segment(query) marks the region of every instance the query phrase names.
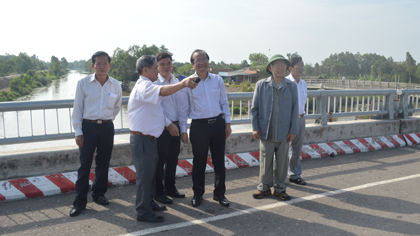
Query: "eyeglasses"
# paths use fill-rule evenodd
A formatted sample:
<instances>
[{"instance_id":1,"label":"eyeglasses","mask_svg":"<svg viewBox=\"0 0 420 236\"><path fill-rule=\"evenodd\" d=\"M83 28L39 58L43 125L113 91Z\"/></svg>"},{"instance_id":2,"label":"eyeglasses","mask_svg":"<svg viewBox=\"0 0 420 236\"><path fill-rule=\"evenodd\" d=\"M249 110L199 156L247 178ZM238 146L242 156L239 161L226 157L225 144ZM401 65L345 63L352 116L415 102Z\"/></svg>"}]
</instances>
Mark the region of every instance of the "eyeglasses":
<instances>
[{"instance_id":1,"label":"eyeglasses","mask_svg":"<svg viewBox=\"0 0 420 236\"><path fill-rule=\"evenodd\" d=\"M197 59L199 60L194 60L194 63L205 63L209 61L208 59Z\"/></svg>"}]
</instances>

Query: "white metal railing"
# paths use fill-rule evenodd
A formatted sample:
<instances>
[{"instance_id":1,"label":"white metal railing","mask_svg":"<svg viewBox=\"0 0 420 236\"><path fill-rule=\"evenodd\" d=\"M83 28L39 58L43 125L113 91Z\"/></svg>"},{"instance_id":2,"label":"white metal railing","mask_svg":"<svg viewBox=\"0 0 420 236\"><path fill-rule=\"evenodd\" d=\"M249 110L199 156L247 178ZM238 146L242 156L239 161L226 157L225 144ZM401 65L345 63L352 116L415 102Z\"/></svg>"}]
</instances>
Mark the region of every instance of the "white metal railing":
<instances>
[{"instance_id":1,"label":"white metal railing","mask_svg":"<svg viewBox=\"0 0 420 236\"><path fill-rule=\"evenodd\" d=\"M420 89L395 90L389 89L387 90L328 90L308 91L308 97L306 105L306 119L316 119L323 125L327 125L328 121L335 117L356 116L382 116L388 119L392 119L396 116L407 118L414 112L420 111L419 102ZM65 100L35 101L15 102L4 102L0 103L0 145L8 144L53 140L74 138L74 132L71 123L71 116L74 99L67 99ZM232 124L251 123L251 105L253 95L252 91L247 93L227 93L228 99L231 106L231 119ZM123 106L119 114L114 122L116 134L129 133L126 106L128 102L128 97L123 97L122 102ZM239 114L235 114L239 108ZM399 99L395 100L398 94Z\"/></svg>"}]
</instances>

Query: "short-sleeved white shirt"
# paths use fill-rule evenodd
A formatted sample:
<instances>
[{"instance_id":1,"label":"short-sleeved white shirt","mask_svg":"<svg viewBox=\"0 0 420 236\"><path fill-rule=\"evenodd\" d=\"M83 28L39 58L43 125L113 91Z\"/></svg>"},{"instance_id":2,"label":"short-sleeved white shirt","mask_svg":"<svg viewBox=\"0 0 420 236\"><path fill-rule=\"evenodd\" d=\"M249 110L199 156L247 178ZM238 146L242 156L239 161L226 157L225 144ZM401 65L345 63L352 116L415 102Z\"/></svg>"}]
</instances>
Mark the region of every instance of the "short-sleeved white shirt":
<instances>
[{"instance_id":1,"label":"short-sleeved white shirt","mask_svg":"<svg viewBox=\"0 0 420 236\"><path fill-rule=\"evenodd\" d=\"M143 76L140 76L135 85L130 95L128 103L128 111L127 109L128 116L129 130L140 132L146 135L150 135L155 137L159 137L162 133L164 129L165 125L165 119L163 111L161 104L163 97L159 96L161 87L161 85L154 84L151 80Z\"/></svg>"}]
</instances>

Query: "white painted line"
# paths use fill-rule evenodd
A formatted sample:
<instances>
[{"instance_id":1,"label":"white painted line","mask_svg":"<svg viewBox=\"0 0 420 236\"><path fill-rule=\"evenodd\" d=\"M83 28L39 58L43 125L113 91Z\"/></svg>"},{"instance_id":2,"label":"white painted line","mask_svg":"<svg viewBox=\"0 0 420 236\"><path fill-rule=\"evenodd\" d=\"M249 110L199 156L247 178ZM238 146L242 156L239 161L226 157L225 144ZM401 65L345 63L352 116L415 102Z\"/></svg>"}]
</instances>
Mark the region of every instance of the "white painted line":
<instances>
[{"instance_id":1,"label":"white painted line","mask_svg":"<svg viewBox=\"0 0 420 236\"><path fill-rule=\"evenodd\" d=\"M48 179L44 176L40 176L36 177L31 177L26 179L35 186L40 190L41 190L45 197L46 196L51 195L60 194L61 192L60 188L58 187Z\"/></svg>"},{"instance_id":2,"label":"white painted line","mask_svg":"<svg viewBox=\"0 0 420 236\"><path fill-rule=\"evenodd\" d=\"M233 212L210 217L198 219L193 221L171 224L163 226L152 228L142 230L122 235L120 236L136 236L162 232L174 229L182 228L206 223L220 220L230 218L261 211L298 203L335 195L347 192L360 190L363 189L391 183L401 181L407 180L420 177L420 173L415 175L407 176L399 178L375 182L338 190L308 196L301 198L295 198L289 201L285 202L280 202L272 204L262 206L254 208L249 208L244 210L240 210Z\"/></svg>"}]
</instances>

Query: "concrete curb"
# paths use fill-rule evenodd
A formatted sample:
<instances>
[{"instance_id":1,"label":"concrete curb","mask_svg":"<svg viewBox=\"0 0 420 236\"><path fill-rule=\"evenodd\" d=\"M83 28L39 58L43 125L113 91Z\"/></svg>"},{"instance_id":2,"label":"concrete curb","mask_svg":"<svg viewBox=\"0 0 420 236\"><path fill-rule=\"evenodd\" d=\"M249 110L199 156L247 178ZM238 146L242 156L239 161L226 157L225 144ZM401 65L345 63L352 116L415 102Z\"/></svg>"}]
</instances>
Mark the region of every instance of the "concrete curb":
<instances>
[{"instance_id":1,"label":"concrete curb","mask_svg":"<svg viewBox=\"0 0 420 236\"><path fill-rule=\"evenodd\" d=\"M0 181L0 202L7 201L41 197L75 191L75 183L77 179L77 171L58 174L18 179ZM302 160L347 154L362 152L366 152L390 148L406 146L406 141L408 145L412 145L420 143L420 134L414 134L382 136L324 143L318 144L304 145L301 156ZM227 170L246 167L259 166L259 151L245 153L229 154L225 156L225 165ZM109 169L109 185L127 185L131 183L135 183L135 167L133 165L129 166L113 167ZM185 160L180 160L178 163L176 176L181 177L191 175L192 171L192 158ZM208 156L206 172L213 172L212 158ZM91 185L94 178L94 170L91 170L89 181Z\"/></svg>"}]
</instances>

